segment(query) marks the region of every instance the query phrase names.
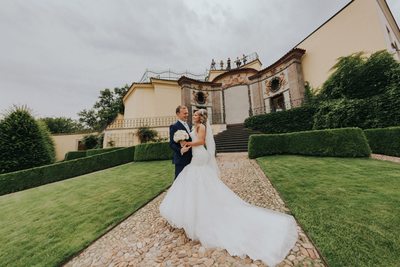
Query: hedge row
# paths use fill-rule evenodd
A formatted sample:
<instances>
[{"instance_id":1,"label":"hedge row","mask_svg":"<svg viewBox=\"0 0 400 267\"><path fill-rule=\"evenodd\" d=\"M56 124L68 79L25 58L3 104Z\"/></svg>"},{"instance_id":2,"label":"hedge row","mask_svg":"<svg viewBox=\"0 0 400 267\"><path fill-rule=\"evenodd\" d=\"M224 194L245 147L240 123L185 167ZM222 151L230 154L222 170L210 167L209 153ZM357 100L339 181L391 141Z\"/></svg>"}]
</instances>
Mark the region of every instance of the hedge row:
<instances>
[{"instance_id":1,"label":"hedge row","mask_svg":"<svg viewBox=\"0 0 400 267\"><path fill-rule=\"evenodd\" d=\"M92 149L81 151L71 151L67 153L66 152L65 158L64 160L66 161L74 159L86 157L104 153L116 150L121 149L121 147L113 147L111 148Z\"/></svg>"},{"instance_id":2,"label":"hedge row","mask_svg":"<svg viewBox=\"0 0 400 267\"><path fill-rule=\"evenodd\" d=\"M93 149L86 150L86 156L91 156L100 154L116 150L121 149L121 147L112 147L110 148Z\"/></svg>"},{"instance_id":3,"label":"hedge row","mask_svg":"<svg viewBox=\"0 0 400 267\"><path fill-rule=\"evenodd\" d=\"M398 108L400 105L400 88L391 88L391 90L383 94L363 99L348 99L344 98L335 100L324 101L319 107L313 119L314 121L313 129L341 128L348 127L358 127L364 129L390 127L400 125L400 109Z\"/></svg>"},{"instance_id":4,"label":"hedge row","mask_svg":"<svg viewBox=\"0 0 400 267\"><path fill-rule=\"evenodd\" d=\"M351 157L368 157L371 153L371 151L364 133L360 128L344 128L340 129L333 129L310 131L298 132L283 134L262 134L250 136L249 145L249 158L255 158L267 155L282 154L293 154L317 156Z\"/></svg>"},{"instance_id":5,"label":"hedge row","mask_svg":"<svg viewBox=\"0 0 400 267\"><path fill-rule=\"evenodd\" d=\"M56 163L55 164L38 167L20 171L8 173L0 175L0 195L2 195L54 182L81 175L115 166L133 161L134 157L135 147L128 147L105 153L78 159Z\"/></svg>"},{"instance_id":6,"label":"hedge row","mask_svg":"<svg viewBox=\"0 0 400 267\"><path fill-rule=\"evenodd\" d=\"M142 161L159 160L163 160L172 159L173 155L173 151L172 150L169 146L169 142L162 142L158 143L150 143L140 144L135 146L135 161Z\"/></svg>"},{"instance_id":7,"label":"hedge row","mask_svg":"<svg viewBox=\"0 0 400 267\"><path fill-rule=\"evenodd\" d=\"M70 151L65 154L65 158L64 161L67 161L76 159L86 157L86 151Z\"/></svg>"},{"instance_id":8,"label":"hedge row","mask_svg":"<svg viewBox=\"0 0 400 267\"><path fill-rule=\"evenodd\" d=\"M291 132L304 131L311 130L313 126L313 117L316 111L316 108L311 106L304 106L302 107L295 108L285 111L275 112L271 113L253 116L246 119L244 123L245 127L265 133L284 133Z\"/></svg>"},{"instance_id":9,"label":"hedge row","mask_svg":"<svg viewBox=\"0 0 400 267\"><path fill-rule=\"evenodd\" d=\"M390 128L371 129L363 130L368 140L370 146L373 153L374 153L400 157L400 127L388 127Z\"/></svg>"}]
</instances>

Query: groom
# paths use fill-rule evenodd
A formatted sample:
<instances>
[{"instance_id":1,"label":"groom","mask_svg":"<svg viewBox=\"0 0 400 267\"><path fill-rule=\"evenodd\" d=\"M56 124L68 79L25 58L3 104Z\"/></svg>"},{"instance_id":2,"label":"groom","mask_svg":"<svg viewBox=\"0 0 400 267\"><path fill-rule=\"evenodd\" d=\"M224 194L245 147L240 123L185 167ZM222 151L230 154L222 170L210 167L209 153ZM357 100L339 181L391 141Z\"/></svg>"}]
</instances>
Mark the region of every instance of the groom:
<instances>
[{"instance_id":1,"label":"groom","mask_svg":"<svg viewBox=\"0 0 400 267\"><path fill-rule=\"evenodd\" d=\"M192 141L190 137L190 127L187 123L188 115L189 115L188 110L186 106L179 105L176 109L176 115L178 119L175 124L170 125L170 138L169 145L174 152L173 155L173 164L175 164L175 179L183 169L187 165L191 162L192 152L189 146L185 145L185 141L181 141L181 143L177 143L173 140L175 132L179 130L183 130L187 132L189 136L189 140L186 141Z\"/></svg>"}]
</instances>

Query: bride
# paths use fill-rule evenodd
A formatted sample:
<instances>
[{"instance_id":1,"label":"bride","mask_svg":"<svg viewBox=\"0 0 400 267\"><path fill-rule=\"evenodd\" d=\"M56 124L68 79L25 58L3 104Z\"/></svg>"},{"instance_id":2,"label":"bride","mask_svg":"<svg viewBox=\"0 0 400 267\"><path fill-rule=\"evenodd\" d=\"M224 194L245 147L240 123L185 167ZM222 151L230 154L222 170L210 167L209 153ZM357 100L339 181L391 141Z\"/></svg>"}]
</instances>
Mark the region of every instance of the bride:
<instances>
[{"instance_id":1,"label":"bride","mask_svg":"<svg viewBox=\"0 0 400 267\"><path fill-rule=\"evenodd\" d=\"M210 125L207 119L207 110L201 109L194 113L193 117L194 127L190 134L192 141L185 144L185 148L192 147L193 156L190 164L186 166L176 179L168 191L160 206L160 213L173 227L182 228L190 239L200 241L205 248L222 248L227 250L230 255L243 257L247 255L254 260L261 260L269 266L274 266L284 259L297 240L296 222L292 216L255 206L244 201L228 188L219 178L219 170L215 158L215 144Z\"/></svg>"}]
</instances>

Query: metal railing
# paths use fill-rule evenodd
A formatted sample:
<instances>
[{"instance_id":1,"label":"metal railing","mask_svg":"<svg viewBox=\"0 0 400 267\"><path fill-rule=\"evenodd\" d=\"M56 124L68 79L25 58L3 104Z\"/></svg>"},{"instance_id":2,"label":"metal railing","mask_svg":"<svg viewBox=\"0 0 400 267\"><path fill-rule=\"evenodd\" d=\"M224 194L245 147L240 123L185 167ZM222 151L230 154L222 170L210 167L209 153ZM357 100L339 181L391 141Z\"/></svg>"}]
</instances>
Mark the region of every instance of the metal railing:
<instances>
[{"instance_id":1,"label":"metal railing","mask_svg":"<svg viewBox=\"0 0 400 267\"><path fill-rule=\"evenodd\" d=\"M223 113L213 113L212 115L211 113L210 124L225 124L224 115Z\"/></svg>"},{"instance_id":2,"label":"metal railing","mask_svg":"<svg viewBox=\"0 0 400 267\"><path fill-rule=\"evenodd\" d=\"M247 55L243 55L240 57L232 58L229 62L229 58L226 62L222 60L218 61L219 62L212 61L210 66L210 70L230 70L239 68L256 60L259 58L258 54L255 52L252 53Z\"/></svg>"},{"instance_id":3,"label":"metal railing","mask_svg":"<svg viewBox=\"0 0 400 267\"><path fill-rule=\"evenodd\" d=\"M269 108L264 106L252 108L252 115L259 115L269 113L282 111L291 109L292 108L301 106L304 102L304 99L293 99L295 100L285 101L282 106L276 107L270 105L270 107Z\"/></svg>"},{"instance_id":4,"label":"metal railing","mask_svg":"<svg viewBox=\"0 0 400 267\"><path fill-rule=\"evenodd\" d=\"M161 117L148 117L129 119L118 119L108 126L107 129L137 128L142 127L166 127L170 125L176 121L176 116L165 116Z\"/></svg>"},{"instance_id":5,"label":"metal railing","mask_svg":"<svg viewBox=\"0 0 400 267\"><path fill-rule=\"evenodd\" d=\"M187 71L183 72L176 72L169 69L169 70L157 72L150 70L146 70L139 82L139 83L143 83L150 82L150 78L154 78L168 80L177 80L183 76L193 79L201 81L205 81L207 74L208 73L202 74L194 74L190 72Z\"/></svg>"}]
</instances>

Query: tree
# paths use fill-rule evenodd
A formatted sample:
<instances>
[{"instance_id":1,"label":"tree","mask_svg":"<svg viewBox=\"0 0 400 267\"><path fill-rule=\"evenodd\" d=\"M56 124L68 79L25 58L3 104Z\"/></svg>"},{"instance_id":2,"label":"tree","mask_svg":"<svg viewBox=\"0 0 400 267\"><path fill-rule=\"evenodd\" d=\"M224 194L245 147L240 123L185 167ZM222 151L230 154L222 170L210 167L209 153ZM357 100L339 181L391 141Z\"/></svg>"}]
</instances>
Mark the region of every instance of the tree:
<instances>
[{"instance_id":1,"label":"tree","mask_svg":"<svg viewBox=\"0 0 400 267\"><path fill-rule=\"evenodd\" d=\"M387 91L387 87L395 82L394 77L399 77L399 63L394 59L392 55L385 50L374 53L369 57L367 57L361 52L353 54L349 56L339 58L337 63L333 67L334 72L323 85L320 96L326 100L331 99L347 98L350 99L362 99L385 93Z\"/></svg>"},{"instance_id":2,"label":"tree","mask_svg":"<svg viewBox=\"0 0 400 267\"><path fill-rule=\"evenodd\" d=\"M46 118L42 118L39 120L45 123L52 134L67 133L73 133L85 131L85 128L79 122L74 120L70 118L62 117L57 117L53 118L49 117L44 117Z\"/></svg>"},{"instance_id":3,"label":"tree","mask_svg":"<svg viewBox=\"0 0 400 267\"><path fill-rule=\"evenodd\" d=\"M121 88L114 88L114 90L106 89L100 91L100 95L97 102L94 105L90 110L85 109L78 113L80 122L91 129L97 131L102 131L117 117L118 113L124 114L123 98L128 91L130 86L126 85Z\"/></svg>"},{"instance_id":4,"label":"tree","mask_svg":"<svg viewBox=\"0 0 400 267\"><path fill-rule=\"evenodd\" d=\"M340 58L334 68L335 70L324 84L321 90L321 94L318 98L322 100L318 106L318 110L314 116L314 129L334 128L345 127L378 128L400 125L400 83L400 63L395 60L391 54L386 51L379 51L366 58L362 53L358 53L345 57Z\"/></svg>"},{"instance_id":5,"label":"tree","mask_svg":"<svg viewBox=\"0 0 400 267\"><path fill-rule=\"evenodd\" d=\"M0 122L0 173L10 172L43 165L49 164L54 162L54 145L51 140L50 134L45 126L34 119L29 109L25 106L21 107L14 106L5 116Z\"/></svg>"}]
</instances>

